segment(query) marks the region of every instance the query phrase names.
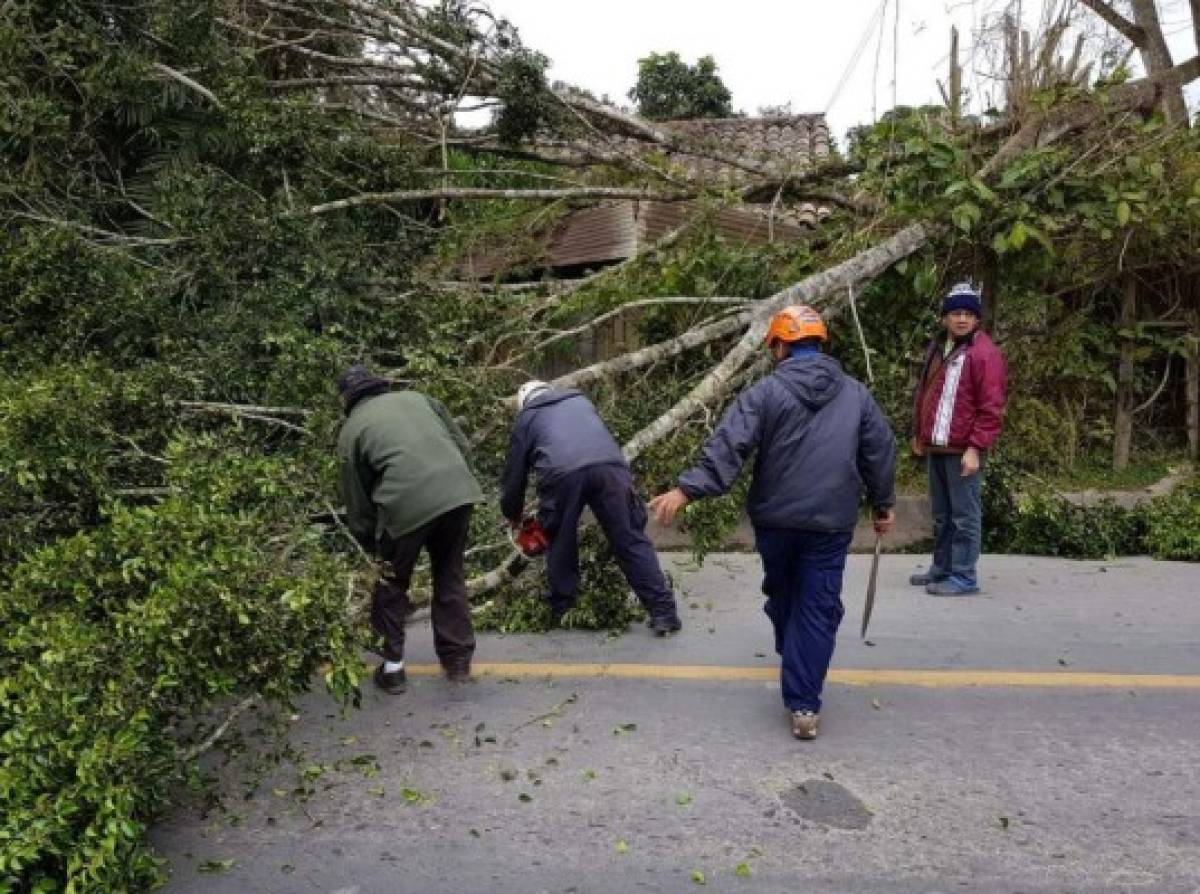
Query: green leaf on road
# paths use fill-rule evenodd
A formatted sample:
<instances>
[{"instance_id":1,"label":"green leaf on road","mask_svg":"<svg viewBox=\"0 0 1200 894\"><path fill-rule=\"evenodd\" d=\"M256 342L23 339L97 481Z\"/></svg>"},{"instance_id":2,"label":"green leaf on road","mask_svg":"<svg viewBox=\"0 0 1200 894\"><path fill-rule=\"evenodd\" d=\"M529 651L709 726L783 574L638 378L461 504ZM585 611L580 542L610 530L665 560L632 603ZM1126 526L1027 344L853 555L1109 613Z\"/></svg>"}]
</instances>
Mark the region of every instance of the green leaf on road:
<instances>
[{"instance_id":1,"label":"green leaf on road","mask_svg":"<svg viewBox=\"0 0 1200 894\"><path fill-rule=\"evenodd\" d=\"M402 791L402 795L406 803L415 804L422 802L425 798L425 797L421 791L410 788L404 788Z\"/></svg>"},{"instance_id":2,"label":"green leaf on road","mask_svg":"<svg viewBox=\"0 0 1200 894\"><path fill-rule=\"evenodd\" d=\"M622 723L613 730L613 735L620 735L624 733L636 731L637 727L637 723Z\"/></svg>"},{"instance_id":3,"label":"green leaf on road","mask_svg":"<svg viewBox=\"0 0 1200 894\"><path fill-rule=\"evenodd\" d=\"M676 796L675 803L679 806L688 806L692 801L692 796L688 793L681 793Z\"/></svg>"},{"instance_id":4,"label":"green leaf on road","mask_svg":"<svg viewBox=\"0 0 1200 894\"><path fill-rule=\"evenodd\" d=\"M734 871L735 876L740 877L749 877L751 874L751 870L748 862L743 861L737 864Z\"/></svg>"},{"instance_id":5,"label":"green leaf on road","mask_svg":"<svg viewBox=\"0 0 1200 894\"><path fill-rule=\"evenodd\" d=\"M1010 825L1010 819L1006 816L1000 816L998 818L1001 829L1007 830Z\"/></svg>"},{"instance_id":6,"label":"green leaf on road","mask_svg":"<svg viewBox=\"0 0 1200 894\"><path fill-rule=\"evenodd\" d=\"M236 862L234 859L224 859L220 860L208 860L198 865L197 871L201 873L213 874L226 872L235 866Z\"/></svg>"},{"instance_id":7,"label":"green leaf on road","mask_svg":"<svg viewBox=\"0 0 1200 894\"><path fill-rule=\"evenodd\" d=\"M694 883L701 885L706 885L706 875L700 870L693 870L691 873L691 878Z\"/></svg>"},{"instance_id":8,"label":"green leaf on road","mask_svg":"<svg viewBox=\"0 0 1200 894\"><path fill-rule=\"evenodd\" d=\"M616 852L620 854L625 854L628 850L628 846L627 842L623 839L618 839L615 846Z\"/></svg>"},{"instance_id":9,"label":"green leaf on road","mask_svg":"<svg viewBox=\"0 0 1200 894\"><path fill-rule=\"evenodd\" d=\"M523 792L518 795L518 800L523 803L528 803L533 800L532 796Z\"/></svg>"}]
</instances>

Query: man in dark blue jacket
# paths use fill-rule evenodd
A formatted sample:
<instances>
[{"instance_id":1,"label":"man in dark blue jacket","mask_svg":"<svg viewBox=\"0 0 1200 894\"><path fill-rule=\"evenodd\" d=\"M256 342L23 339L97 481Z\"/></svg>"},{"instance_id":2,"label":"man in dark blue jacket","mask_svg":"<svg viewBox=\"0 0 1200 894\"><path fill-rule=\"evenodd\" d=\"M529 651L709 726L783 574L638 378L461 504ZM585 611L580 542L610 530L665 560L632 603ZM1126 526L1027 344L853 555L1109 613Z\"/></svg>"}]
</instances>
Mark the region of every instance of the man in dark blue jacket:
<instances>
[{"instance_id":1,"label":"man in dark blue jacket","mask_svg":"<svg viewBox=\"0 0 1200 894\"><path fill-rule=\"evenodd\" d=\"M782 309L772 321L765 339L777 364L775 372L739 396L704 447L698 464L680 476L678 487L650 501L659 522L669 525L679 510L693 500L728 493L749 455L757 452L747 506L764 568L765 611L774 626L776 651L781 655L781 685L784 703L792 713L792 732L799 739L815 739L818 733L820 698L843 612L840 594L846 557L857 518L860 489L865 486L880 536L890 530L893 521L895 444L892 429L865 386L844 373L839 363L819 350L829 335L818 313L805 305Z\"/></svg>"},{"instance_id":2,"label":"man in dark blue jacket","mask_svg":"<svg viewBox=\"0 0 1200 894\"><path fill-rule=\"evenodd\" d=\"M554 388L536 379L523 385L518 393L518 415L512 431L501 484L501 511L512 526L521 522L527 478L531 469L536 473L539 504L538 519L550 539L548 555L549 601L556 624L575 603L579 585L577 528L584 506L590 507L604 533L626 579L649 614L649 625L656 635L663 636L681 629L674 597L644 530L647 519L644 505L634 489L630 470L620 448L589 400L579 390Z\"/></svg>"}]
</instances>

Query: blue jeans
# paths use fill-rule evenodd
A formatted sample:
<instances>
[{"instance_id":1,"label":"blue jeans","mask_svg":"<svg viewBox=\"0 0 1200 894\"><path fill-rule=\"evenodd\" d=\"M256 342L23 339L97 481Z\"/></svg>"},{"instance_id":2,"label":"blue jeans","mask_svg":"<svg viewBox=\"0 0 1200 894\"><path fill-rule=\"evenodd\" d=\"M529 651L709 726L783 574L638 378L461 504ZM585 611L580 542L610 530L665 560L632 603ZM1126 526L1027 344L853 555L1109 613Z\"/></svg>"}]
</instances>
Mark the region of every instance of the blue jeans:
<instances>
[{"instance_id":1,"label":"blue jeans","mask_svg":"<svg viewBox=\"0 0 1200 894\"><path fill-rule=\"evenodd\" d=\"M934 548L929 573L933 579L950 579L956 584L977 586L976 566L981 547L982 525L981 485L984 472L984 459L982 455L979 471L968 477L961 476L961 454L929 454L927 458L928 479L934 526Z\"/></svg>"},{"instance_id":2,"label":"blue jeans","mask_svg":"<svg viewBox=\"0 0 1200 894\"><path fill-rule=\"evenodd\" d=\"M821 692L834 649L837 630L844 613L840 596L846 559L852 533L829 533L780 528L756 527L756 547L762 559L764 570L763 592L768 597L764 609L774 627L776 653L781 655L781 687L784 704L791 710L820 711Z\"/></svg>"}]
</instances>

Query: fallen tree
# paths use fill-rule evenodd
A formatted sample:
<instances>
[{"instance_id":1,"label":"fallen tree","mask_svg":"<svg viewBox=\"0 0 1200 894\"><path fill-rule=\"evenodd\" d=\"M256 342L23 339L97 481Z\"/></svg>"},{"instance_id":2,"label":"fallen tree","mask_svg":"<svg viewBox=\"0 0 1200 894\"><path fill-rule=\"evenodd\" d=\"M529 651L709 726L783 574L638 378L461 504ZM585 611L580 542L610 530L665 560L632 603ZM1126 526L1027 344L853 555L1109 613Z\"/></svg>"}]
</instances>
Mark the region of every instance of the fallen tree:
<instances>
[{"instance_id":1,"label":"fallen tree","mask_svg":"<svg viewBox=\"0 0 1200 894\"><path fill-rule=\"evenodd\" d=\"M1108 418L1118 341L1125 361L1117 387L1144 422L1175 420L1197 367L1175 374L1191 342L1199 170L1193 136L1153 116L1165 91L1197 78L1197 59L1130 81L1111 69L1086 90L1074 79L1042 78L1039 100L989 125L971 126L937 110L901 110L862 134L847 157L797 170L691 139L683 129L641 121L573 89L546 84L544 60L521 46L512 28L466 3L426 7L400 0L273 0L183 7L172 15L100 0L76 3L69 22L31 3L0 9L0 66L11 78L0 143L0 289L0 584L8 595L0 615L0 885L22 890L139 890L157 875L142 833L231 722L191 730L189 720L219 706L288 700L322 667L334 694L352 699L368 635L357 622L371 568L334 521L332 439L338 423L331 382L344 364L362 359L439 398L472 430L481 479L495 482L510 416L505 405L523 376L555 369L558 383L588 387L649 490L669 484L729 396L760 374L764 321L786 302L818 303L834 321L852 299L859 325L836 346L850 371L872 356L878 398L902 429L912 361L928 331L932 300L948 281L981 270L993 323L1008 335L1021 404L1010 425L1028 463L1054 463ZM668 195L699 199L700 215L625 263L576 282L447 286L454 255L480 233L537 241L551 217L576 201ZM783 204L808 196L847 197L807 241L748 248L717 241L703 213L751 197ZM495 508L475 513L472 590L502 609L537 586L514 554L497 563ZM594 541L585 556L599 602L579 624L620 627L630 619L623 589ZM633 312L641 343L614 357L576 360L576 339ZM1113 286L1137 284L1142 328L1118 326ZM475 134L455 129L454 112L480 103L497 109L495 124ZM691 519L710 544L737 507L701 506ZM736 173L733 187L676 161L702 157ZM1165 555L1185 555L1190 541L1173 528ZM500 622L535 627L537 618L499 613Z\"/></svg>"}]
</instances>

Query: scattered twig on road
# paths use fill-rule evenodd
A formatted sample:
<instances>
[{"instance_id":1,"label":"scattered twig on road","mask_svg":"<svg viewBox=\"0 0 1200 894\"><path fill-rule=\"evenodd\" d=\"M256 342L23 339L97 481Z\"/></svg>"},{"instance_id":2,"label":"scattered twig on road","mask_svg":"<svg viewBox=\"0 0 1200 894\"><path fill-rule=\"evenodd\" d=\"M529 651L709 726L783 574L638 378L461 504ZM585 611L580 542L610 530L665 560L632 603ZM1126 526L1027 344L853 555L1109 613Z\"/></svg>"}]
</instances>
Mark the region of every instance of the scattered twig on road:
<instances>
[{"instance_id":1,"label":"scattered twig on road","mask_svg":"<svg viewBox=\"0 0 1200 894\"><path fill-rule=\"evenodd\" d=\"M575 703L578 699L577 693L573 692L565 699L546 712L538 715L520 724L509 731L508 735L511 735L520 730L539 722L560 716L563 708L568 705Z\"/></svg>"}]
</instances>

